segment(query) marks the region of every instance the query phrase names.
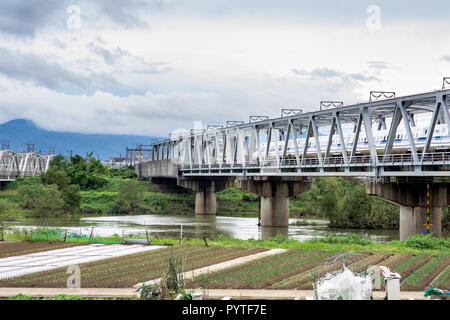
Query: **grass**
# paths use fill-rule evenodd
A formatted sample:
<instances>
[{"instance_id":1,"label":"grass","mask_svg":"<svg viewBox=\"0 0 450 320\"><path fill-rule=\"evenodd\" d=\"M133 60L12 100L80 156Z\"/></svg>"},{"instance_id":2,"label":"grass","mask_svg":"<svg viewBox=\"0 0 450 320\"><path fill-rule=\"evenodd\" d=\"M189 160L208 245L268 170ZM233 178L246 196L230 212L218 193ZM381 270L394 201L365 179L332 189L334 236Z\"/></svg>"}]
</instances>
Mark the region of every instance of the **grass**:
<instances>
[{"instance_id":1,"label":"grass","mask_svg":"<svg viewBox=\"0 0 450 320\"><path fill-rule=\"evenodd\" d=\"M443 252L450 252L448 245L450 239L440 239L440 245L434 247L427 245L425 250L413 246L409 247L407 241L400 242L395 240L387 243L378 243L355 234L347 236L329 235L327 237L315 238L310 240L302 241L286 238L280 234L267 240L246 239L248 240L239 239L223 236L219 236L214 239L208 239L209 246L232 247L255 248L264 248L268 249L279 248L288 249L317 250L328 251L332 250L344 252L395 253L400 253L416 255L425 254L431 254L436 255ZM30 234L25 234L24 230L14 229L5 234L5 239L9 241L22 241L30 238ZM94 241L110 243L121 243L125 238L115 234L107 237L93 237ZM151 244L176 245L179 243L179 238L151 238ZM204 239L187 238L183 238L183 243L187 245L204 245ZM89 243L89 238L72 237L65 240L70 243ZM54 236L48 237L52 241L63 241L64 237L64 233L54 231ZM46 229L41 227L39 235L32 236L39 241L46 241ZM127 235L126 238L145 238L145 236L133 236ZM429 242L436 243L430 237Z\"/></svg>"}]
</instances>

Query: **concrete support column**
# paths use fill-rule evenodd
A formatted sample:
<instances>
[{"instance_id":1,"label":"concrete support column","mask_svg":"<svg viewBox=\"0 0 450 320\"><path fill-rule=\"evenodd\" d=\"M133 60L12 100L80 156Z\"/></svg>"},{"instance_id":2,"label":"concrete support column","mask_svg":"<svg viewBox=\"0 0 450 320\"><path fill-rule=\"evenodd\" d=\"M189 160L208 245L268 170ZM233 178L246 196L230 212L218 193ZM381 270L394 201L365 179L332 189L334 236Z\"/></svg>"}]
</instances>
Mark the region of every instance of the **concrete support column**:
<instances>
[{"instance_id":1,"label":"concrete support column","mask_svg":"<svg viewBox=\"0 0 450 320\"><path fill-rule=\"evenodd\" d=\"M267 197L261 196L261 205L260 209L261 219L261 226L264 227L270 226L271 227L287 227L289 224L289 198L281 196Z\"/></svg>"},{"instance_id":2,"label":"concrete support column","mask_svg":"<svg viewBox=\"0 0 450 320\"><path fill-rule=\"evenodd\" d=\"M431 207L430 209L431 213L430 218L430 231L434 237L442 237L442 228L441 211L441 207ZM414 210L415 229L415 233L426 233L427 230L426 225L426 207L415 207Z\"/></svg>"},{"instance_id":3,"label":"concrete support column","mask_svg":"<svg viewBox=\"0 0 450 320\"><path fill-rule=\"evenodd\" d=\"M289 198L310 189L312 184L310 180L294 181L272 180L238 180L238 187L243 190L256 194L260 196L260 211L261 227L288 227L289 223Z\"/></svg>"},{"instance_id":4,"label":"concrete support column","mask_svg":"<svg viewBox=\"0 0 450 320\"><path fill-rule=\"evenodd\" d=\"M177 179L177 185L186 189L191 190L195 192L195 215L201 216L202 215L216 215L217 209L217 201L216 192L232 187L234 184L234 179L226 178L206 179L197 178L199 179L194 178L192 179Z\"/></svg>"},{"instance_id":5,"label":"concrete support column","mask_svg":"<svg viewBox=\"0 0 450 320\"><path fill-rule=\"evenodd\" d=\"M206 190L202 192L196 192L195 201L195 215L216 215L217 207L216 192L211 190Z\"/></svg>"},{"instance_id":6,"label":"concrete support column","mask_svg":"<svg viewBox=\"0 0 450 320\"><path fill-rule=\"evenodd\" d=\"M414 234L415 234L415 230L414 207L400 206L399 217L400 221L399 222L399 235L400 241L404 241L405 240L410 236Z\"/></svg>"},{"instance_id":7,"label":"concrete support column","mask_svg":"<svg viewBox=\"0 0 450 320\"><path fill-rule=\"evenodd\" d=\"M401 183L389 182L380 183L374 182L369 182L366 187L367 193L381 199L400 206L400 214L399 237L401 241L406 240L410 235L425 233L427 230L426 226L427 220L426 209L427 205L431 206L431 210L430 221L431 225L430 230L434 237L442 237L441 208L450 205L450 188L448 183L444 182L436 182L432 183L428 182L405 182Z\"/></svg>"},{"instance_id":8,"label":"concrete support column","mask_svg":"<svg viewBox=\"0 0 450 320\"><path fill-rule=\"evenodd\" d=\"M400 241L406 240L411 236L415 234L422 234L427 232L426 224L426 207L410 207L400 205ZM441 211L441 207L431 207L430 231L434 237L442 237L442 230Z\"/></svg>"}]
</instances>

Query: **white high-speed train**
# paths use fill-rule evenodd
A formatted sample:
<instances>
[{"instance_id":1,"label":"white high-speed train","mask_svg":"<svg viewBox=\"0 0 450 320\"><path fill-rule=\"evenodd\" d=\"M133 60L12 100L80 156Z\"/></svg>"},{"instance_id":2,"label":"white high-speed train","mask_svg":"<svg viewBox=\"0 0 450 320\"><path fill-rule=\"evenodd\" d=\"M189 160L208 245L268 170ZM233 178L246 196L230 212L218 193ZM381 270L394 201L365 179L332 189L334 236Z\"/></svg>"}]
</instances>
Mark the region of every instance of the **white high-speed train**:
<instances>
[{"instance_id":1,"label":"white high-speed train","mask_svg":"<svg viewBox=\"0 0 450 320\"><path fill-rule=\"evenodd\" d=\"M430 146L429 152L447 152L450 148L450 135L447 124L440 124L435 126L435 129ZM392 154L406 153L410 151L410 144L405 128L398 127L392 150ZM425 125L418 125L411 129L416 149L421 152L426 141L429 128ZM389 130L372 130L378 155L383 153L385 149L389 133ZM364 129L362 129L357 143L356 155L365 155L370 154L366 135ZM278 141L278 152L277 152L275 142L271 140L268 156L265 160L275 160L277 156L282 159L285 141ZM333 135L330 151L330 156L342 156L342 149L340 139L338 135ZM310 137L307 152L307 157L317 157L317 151L314 137ZM353 145L354 133L349 134L344 134L344 140L347 152L351 152ZM328 143L328 135L319 136L320 149L323 156L326 151ZM286 159L295 159L295 148L293 140L289 140ZM306 138L299 138L297 141L299 156L303 153ZM260 153L261 158L265 158L266 152L266 142L260 145ZM252 161L258 160L258 150L252 154Z\"/></svg>"}]
</instances>

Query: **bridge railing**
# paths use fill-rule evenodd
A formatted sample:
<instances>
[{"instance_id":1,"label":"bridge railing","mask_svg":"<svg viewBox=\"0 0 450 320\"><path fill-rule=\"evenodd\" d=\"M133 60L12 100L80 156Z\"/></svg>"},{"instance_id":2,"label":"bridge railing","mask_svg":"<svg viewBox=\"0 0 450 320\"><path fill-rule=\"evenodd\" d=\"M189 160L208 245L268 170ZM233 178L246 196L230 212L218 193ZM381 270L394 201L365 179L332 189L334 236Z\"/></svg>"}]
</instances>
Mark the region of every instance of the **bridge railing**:
<instances>
[{"instance_id":1,"label":"bridge railing","mask_svg":"<svg viewBox=\"0 0 450 320\"><path fill-rule=\"evenodd\" d=\"M235 170L248 169L246 170L265 168L296 168L344 167L377 167L400 166L435 165L450 165L450 152L437 152L433 153L419 154L416 162L411 154L401 154L377 155L376 161L371 155L354 156L346 160L343 156L338 157L334 156L323 159L316 158L305 158L299 157L299 161L295 159L265 160L260 160L248 161L244 163L223 163L184 165L180 166L181 171L188 170L202 171L217 170Z\"/></svg>"}]
</instances>

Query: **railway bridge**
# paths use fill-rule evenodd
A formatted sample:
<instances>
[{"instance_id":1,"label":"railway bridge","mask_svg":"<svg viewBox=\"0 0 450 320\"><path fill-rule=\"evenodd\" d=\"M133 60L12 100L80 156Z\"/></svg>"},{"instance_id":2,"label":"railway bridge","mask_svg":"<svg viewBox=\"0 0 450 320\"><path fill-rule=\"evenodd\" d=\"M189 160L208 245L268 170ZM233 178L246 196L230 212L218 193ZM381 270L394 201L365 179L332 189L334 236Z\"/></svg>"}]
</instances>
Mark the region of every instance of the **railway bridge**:
<instances>
[{"instance_id":1,"label":"railway bridge","mask_svg":"<svg viewBox=\"0 0 450 320\"><path fill-rule=\"evenodd\" d=\"M54 155L43 155L33 152L15 152L11 150L0 150L0 183L14 181L19 176L26 177L37 176L44 172L49 168L51 160L53 159Z\"/></svg>"},{"instance_id":2,"label":"railway bridge","mask_svg":"<svg viewBox=\"0 0 450 320\"><path fill-rule=\"evenodd\" d=\"M228 121L222 125L209 125L205 128L197 128L184 133L171 134L169 139L151 144L151 160L136 164L136 169L141 179L151 179L155 183L173 184L196 191L195 213L199 215L216 214L216 192L232 186L237 182L239 188L260 196L260 222L262 226L288 226L289 197L311 189L313 177L354 177L366 180L366 193L400 206L400 239L403 240L415 233L432 233L436 236L441 237L441 208L449 205L450 195L450 115L448 110L450 95L450 78L444 78L442 89L405 96L396 96L395 92L372 91L368 102L350 105L337 101L321 101L317 111L304 113L301 109L282 109L280 118L271 118L259 115L249 117L249 121Z\"/></svg>"}]
</instances>

